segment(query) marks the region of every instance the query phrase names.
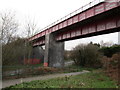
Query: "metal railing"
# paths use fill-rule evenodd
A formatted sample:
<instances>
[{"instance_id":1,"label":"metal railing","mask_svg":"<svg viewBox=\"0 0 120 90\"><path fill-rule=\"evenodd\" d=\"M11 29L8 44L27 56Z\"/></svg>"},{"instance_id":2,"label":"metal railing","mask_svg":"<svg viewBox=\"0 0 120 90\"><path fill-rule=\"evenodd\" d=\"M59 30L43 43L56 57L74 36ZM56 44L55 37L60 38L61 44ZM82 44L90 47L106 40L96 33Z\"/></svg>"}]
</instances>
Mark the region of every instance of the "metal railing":
<instances>
[{"instance_id":1,"label":"metal railing","mask_svg":"<svg viewBox=\"0 0 120 90\"><path fill-rule=\"evenodd\" d=\"M95 0L85 5L78 9L67 15L56 21L44 28L40 30L41 31L37 33L33 36L28 39L31 41L37 38L36 35L37 35L45 30L46 30L60 23L61 22L62 22L80 13L96 5L97 5L102 2L110 2L108 3L116 2L120 3L120 0ZM120 42L120 41L119 40L119 42Z\"/></svg>"},{"instance_id":2,"label":"metal railing","mask_svg":"<svg viewBox=\"0 0 120 90\"><path fill-rule=\"evenodd\" d=\"M39 31L43 31L50 28L51 27L67 19L77 14L90 8L100 3L106 1L104 0L95 0L85 5L78 9L67 15L56 21L44 28Z\"/></svg>"}]
</instances>

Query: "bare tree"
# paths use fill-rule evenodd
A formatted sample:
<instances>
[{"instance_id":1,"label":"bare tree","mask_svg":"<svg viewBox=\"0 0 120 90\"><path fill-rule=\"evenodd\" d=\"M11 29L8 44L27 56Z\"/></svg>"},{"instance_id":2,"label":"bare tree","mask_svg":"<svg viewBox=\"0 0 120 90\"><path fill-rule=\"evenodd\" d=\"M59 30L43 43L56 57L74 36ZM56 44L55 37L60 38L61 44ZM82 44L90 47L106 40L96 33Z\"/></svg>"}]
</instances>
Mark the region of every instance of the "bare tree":
<instances>
[{"instance_id":1,"label":"bare tree","mask_svg":"<svg viewBox=\"0 0 120 90\"><path fill-rule=\"evenodd\" d=\"M32 53L32 48L29 41L28 42L28 38L29 38L35 34L36 34L37 29L38 31L37 24L33 21L35 20L31 21L33 20L29 20L25 25L25 30L26 34L25 32L27 38L26 39L25 43L25 47L29 47L29 49L25 49L25 52L29 54L26 56L24 56L24 59L27 59L25 58L30 59L30 57Z\"/></svg>"},{"instance_id":2,"label":"bare tree","mask_svg":"<svg viewBox=\"0 0 120 90\"><path fill-rule=\"evenodd\" d=\"M13 52L12 49L13 51L12 42L14 41L19 38L17 37L16 36L18 29L18 23L15 17L15 13L11 11L8 12L0 12L0 39L1 53L0 52L1 56L1 59L2 63L7 63L12 62L11 59L13 58L11 58L13 54ZM15 56L17 52L16 51L15 49Z\"/></svg>"},{"instance_id":3,"label":"bare tree","mask_svg":"<svg viewBox=\"0 0 120 90\"><path fill-rule=\"evenodd\" d=\"M0 39L2 44L6 44L11 42L13 39L13 35L14 37L18 29L18 24L16 20L15 19L15 14L11 12L5 13L0 12L0 36L1 38Z\"/></svg>"},{"instance_id":4,"label":"bare tree","mask_svg":"<svg viewBox=\"0 0 120 90\"><path fill-rule=\"evenodd\" d=\"M34 35L35 33L36 35L37 29L38 31L37 24L33 21L35 20L31 21L33 20L29 20L29 22L25 25L25 29L27 38L28 38Z\"/></svg>"}]
</instances>

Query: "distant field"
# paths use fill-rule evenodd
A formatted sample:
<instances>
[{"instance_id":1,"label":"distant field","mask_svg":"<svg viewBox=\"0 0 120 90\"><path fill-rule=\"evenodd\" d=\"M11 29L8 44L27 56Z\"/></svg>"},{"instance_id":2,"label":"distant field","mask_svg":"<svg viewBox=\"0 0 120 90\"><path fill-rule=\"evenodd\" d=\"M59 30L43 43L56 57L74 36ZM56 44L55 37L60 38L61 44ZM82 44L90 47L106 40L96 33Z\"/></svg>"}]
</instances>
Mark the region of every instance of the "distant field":
<instances>
[{"instance_id":1,"label":"distant field","mask_svg":"<svg viewBox=\"0 0 120 90\"><path fill-rule=\"evenodd\" d=\"M28 82L27 82L13 86L9 87L9 89L12 88L118 88L118 87L115 81L113 81L103 73L99 70L95 70L91 71L91 72L79 75L67 77L60 78L56 78L47 80L39 80Z\"/></svg>"}]
</instances>

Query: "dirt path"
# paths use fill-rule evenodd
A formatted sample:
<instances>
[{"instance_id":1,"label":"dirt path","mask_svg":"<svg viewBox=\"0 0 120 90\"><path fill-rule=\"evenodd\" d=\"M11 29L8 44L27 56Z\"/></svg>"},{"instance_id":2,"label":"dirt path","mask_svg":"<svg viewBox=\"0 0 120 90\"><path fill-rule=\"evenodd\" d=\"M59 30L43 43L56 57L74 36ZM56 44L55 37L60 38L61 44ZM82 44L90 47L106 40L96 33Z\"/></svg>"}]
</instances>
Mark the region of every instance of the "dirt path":
<instances>
[{"instance_id":1,"label":"dirt path","mask_svg":"<svg viewBox=\"0 0 120 90\"><path fill-rule=\"evenodd\" d=\"M90 71L85 71L85 70L81 72L78 72L69 73L57 74L53 74L42 76L38 76L34 77L24 78L12 80L6 80L2 82L2 88L8 87L12 85L19 84L23 82L27 82L35 80L45 80L53 78L62 77L66 76L77 75L89 72Z\"/></svg>"}]
</instances>

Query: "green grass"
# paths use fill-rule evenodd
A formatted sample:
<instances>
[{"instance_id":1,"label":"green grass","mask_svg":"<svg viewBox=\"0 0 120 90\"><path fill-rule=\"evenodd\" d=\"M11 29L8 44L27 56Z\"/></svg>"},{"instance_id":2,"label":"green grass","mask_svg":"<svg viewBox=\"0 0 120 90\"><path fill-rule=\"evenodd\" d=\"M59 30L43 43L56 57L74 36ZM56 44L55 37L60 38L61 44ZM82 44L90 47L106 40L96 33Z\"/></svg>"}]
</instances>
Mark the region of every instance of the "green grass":
<instances>
[{"instance_id":1,"label":"green grass","mask_svg":"<svg viewBox=\"0 0 120 90\"><path fill-rule=\"evenodd\" d=\"M21 74L17 74L15 73L14 75L8 74L8 75L3 77L4 81L6 79L11 79L22 78L34 76L41 75L53 74L58 73L66 73L75 72L79 72L83 70L87 70L91 71L95 69L90 68L80 67L81 66L72 65L62 68L52 68L48 67L50 68L43 67L43 64L38 64L36 65L28 65L30 66L25 65L21 66L17 66L9 67L10 68L7 67L8 70L9 68L9 71L14 69L18 70L16 69L24 69L25 71L25 72Z\"/></svg>"},{"instance_id":2,"label":"green grass","mask_svg":"<svg viewBox=\"0 0 120 90\"><path fill-rule=\"evenodd\" d=\"M28 82L24 82L24 83L9 87L8 89L15 88L117 88L116 82L111 80L110 79L110 78L105 75L103 75L105 74L97 70L93 70L95 71L91 71L91 72L79 75L67 77L60 78L56 78L47 80L39 80Z\"/></svg>"},{"instance_id":3,"label":"green grass","mask_svg":"<svg viewBox=\"0 0 120 90\"><path fill-rule=\"evenodd\" d=\"M73 65L68 66L62 69L64 69L63 73L64 72L65 73L76 72L80 72L84 70L92 71L96 69L93 68L83 67L73 64Z\"/></svg>"},{"instance_id":4,"label":"green grass","mask_svg":"<svg viewBox=\"0 0 120 90\"><path fill-rule=\"evenodd\" d=\"M4 69L2 70L9 71L20 69L31 68L33 68L43 66L43 63L39 64L31 65L17 65L9 66L5 66L1 67Z\"/></svg>"},{"instance_id":5,"label":"green grass","mask_svg":"<svg viewBox=\"0 0 120 90\"><path fill-rule=\"evenodd\" d=\"M85 70L89 70L90 71L95 70L95 68L83 67L82 67L78 65L73 64L73 65L68 66L65 68L74 69L75 69L79 71Z\"/></svg>"}]
</instances>

